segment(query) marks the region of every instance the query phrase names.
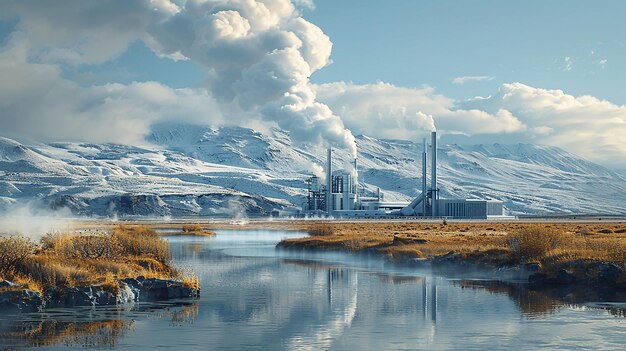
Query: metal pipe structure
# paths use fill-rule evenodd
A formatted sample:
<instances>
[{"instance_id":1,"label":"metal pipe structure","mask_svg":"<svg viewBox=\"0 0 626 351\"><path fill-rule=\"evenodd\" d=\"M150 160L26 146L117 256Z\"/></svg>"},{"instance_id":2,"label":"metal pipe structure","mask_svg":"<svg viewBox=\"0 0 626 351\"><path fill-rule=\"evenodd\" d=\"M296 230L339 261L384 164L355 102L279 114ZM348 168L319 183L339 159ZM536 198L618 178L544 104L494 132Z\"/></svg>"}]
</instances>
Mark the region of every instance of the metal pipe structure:
<instances>
[{"instance_id":1,"label":"metal pipe structure","mask_svg":"<svg viewBox=\"0 0 626 351\"><path fill-rule=\"evenodd\" d=\"M431 213L432 217L438 217L437 190L437 136L435 130L431 134L431 163L432 161L431 168Z\"/></svg>"},{"instance_id":2,"label":"metal pipe structure","mask_svg":"<svg viewBox=\"0 0 626 351\"><path fill-rule=\"evenodd\" d=\"M424 199L422 202L422 215L424 216L426 215L427 203L426 199L427 185L427 168L426 170L427 162L427 153L426 149L427 147L426 142L426 138L423 138L422 162L422 194L424 195Z\"/></svg>"},{"instance_id":3,"label":"metal pipe structure","mask_svg":"<svg viewBox=\"0 0 626 351\"><path fill-rule=\"evenodd\" d=\"M358 194L358 188L359 184L358 173L357 163L357 159L355 156L354 161L354 177L353 181L354 183L355 193Z\"/></svg>"},{"instance_id":4,"label":"metal pipe structure","mask_svg":"<svg viewBox=\"0 0 626 351\"><path fill-rule=\"evenodd\" d=\"M327 155L327 159L326 182L326 210L329 215L333 212L332 195L332 148L328 148Z\"/></svg>"}]
</instances>

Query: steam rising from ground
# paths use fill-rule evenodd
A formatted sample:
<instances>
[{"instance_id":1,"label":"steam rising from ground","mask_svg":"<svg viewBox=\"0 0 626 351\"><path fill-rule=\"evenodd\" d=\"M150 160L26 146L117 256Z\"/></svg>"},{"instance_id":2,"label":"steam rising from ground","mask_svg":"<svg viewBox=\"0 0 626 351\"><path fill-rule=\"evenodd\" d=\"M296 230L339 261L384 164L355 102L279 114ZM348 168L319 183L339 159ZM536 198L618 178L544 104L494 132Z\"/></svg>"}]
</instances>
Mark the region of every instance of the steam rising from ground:
<instances>
[{"instance_id":1,"label":"steam rising from ground","mask_svg":"<svg viewBox=\"0 0 626 351\"><path fill-rule=\"evenodd\" d=\"M228 200L228 212L232 220L232 224L244 225L249 223L249 219L248 219L244 205L240 202L236 200Z\"/></svg>"},{"instance_id":2,"label":"steam rising from ground","mask_svg":"<svg viewBox=\"0 0 626 351\"><path fill-rule=\"evenodd\" d=\"M69 230L72 222L70 210L65 210L53 211L40 208L32 203L24 204L14 205L0 215L0 235L13 234L23 235L33 239L38 240L47 233L63 231Z\"/></svg>"}]
</instances>

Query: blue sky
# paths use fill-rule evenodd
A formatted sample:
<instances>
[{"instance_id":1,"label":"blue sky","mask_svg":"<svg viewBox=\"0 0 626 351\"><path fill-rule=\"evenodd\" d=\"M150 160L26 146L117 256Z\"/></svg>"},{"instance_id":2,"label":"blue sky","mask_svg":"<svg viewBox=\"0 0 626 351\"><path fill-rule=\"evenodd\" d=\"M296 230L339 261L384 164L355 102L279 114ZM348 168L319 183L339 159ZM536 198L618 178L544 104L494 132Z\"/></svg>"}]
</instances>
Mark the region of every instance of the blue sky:
<instances>
[{"instance_id":1,"label":"blue sky","mask_svg":"<svg viewBox=\"0 0 626 351\"><path fill-rule=\"evenodd\" d=\"M316 72L311 78L314 83L345 81L360 84L382 81L405 87L431 86L452 97L460 99L489 95L503 83L517 81L549 89L560 89L574 95L591 95L620 104L626 104L626 89L622 86L626 78L626 28L624 21L626 1L523 1L430 1L396 0L386 1L382 7L380 2L348 0L316 0L314 9L304 9L304 17L320 27L333 41L332 64ZM134 42L122 56L101 66L82 66L68 73L85 82L156 80L173 87L195 86L207 77L202 69L192 61L175 61L159 58L141 42ZM454 78L465 76L490 77L486 80L461 85L452 83ZM5 21L3 32L8 33L10 28Z\"/></svg>"},{"instance_id":2,"label":"blue sky","mask_svg":"<svg viewBox=\"0 0 626 351\"><path fill-rule=\"evenodd\" d=\"M133 2L62 0L44 3L28 0L0 0L0 77L0 128L5 136L46 141L77 140L141 144L153 123L171 121L220 125L240 125L268 132L273 126L287 130L296 142L322 143L355 150L354 135L364 134L380 138L416 140L435 128L450 141L470 143L519 142L554 145L610 167L622 168L626 152L626 29L623 19L625 1L392 1L318 0L309 8L306 0L138 0Z\"/></svg>"},{"instance_id":3,"label":"blue sky","mask_svg":"<svg viewBox=\"0 0 626 351\"><path fill-rule=\"evenodd\" d=\"M623 86L626 76L626 28L624 21L626 1L501 1L497 0L465 1L438 0L430 1L395 0L382 2L349 0L336 1L317 0L315 10L305 12L305 17L322 28L333 39L332 65L316 73L312 81L327 82L341 80L364 83L380 80L408 87L415 87L425 84L433 86L451 96L459 98L490 94L503 82L520 81L529 85L552 89L561 89L575 95L591 94L621 104L626 103L626 90ZM452 79L461 76L487 76L495 79L475 84L460 86L451 83ZM571 69L566 69L566 56L572 60Z\"/></svg>"}]
</instances>

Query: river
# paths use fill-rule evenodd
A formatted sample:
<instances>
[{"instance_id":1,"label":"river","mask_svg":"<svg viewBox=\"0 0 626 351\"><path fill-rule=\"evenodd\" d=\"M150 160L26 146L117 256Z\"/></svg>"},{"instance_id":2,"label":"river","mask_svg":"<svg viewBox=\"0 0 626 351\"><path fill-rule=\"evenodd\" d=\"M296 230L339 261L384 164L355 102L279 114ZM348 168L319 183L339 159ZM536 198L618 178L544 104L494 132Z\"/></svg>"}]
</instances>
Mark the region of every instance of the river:
<instances>
[{"instance_id":1,"label":"river","mask_svg":"<svg viewBox=\"0 0 626 351\"><path fill-rule=\"evenodd\" d=\"M0 349L39 347L46 349L112 348L119 349L269 350L361 350L552 349L623 349L626 338L626 304L589 302L584 304L568 304L550 295L528 290L518 284L448 278L433 275L429 271L395 265L379 258L335 253L293 252L274 249L276 244L283 237L302 236L306 233L259 230L221 230L213 237L175 236L168 238L178 266L194 271L200 278L202 291L200 299L190 301L170 301L158 303L138 303L128 306L48 310L43 313L0 315Z\"/></svg>"}]
</instances>

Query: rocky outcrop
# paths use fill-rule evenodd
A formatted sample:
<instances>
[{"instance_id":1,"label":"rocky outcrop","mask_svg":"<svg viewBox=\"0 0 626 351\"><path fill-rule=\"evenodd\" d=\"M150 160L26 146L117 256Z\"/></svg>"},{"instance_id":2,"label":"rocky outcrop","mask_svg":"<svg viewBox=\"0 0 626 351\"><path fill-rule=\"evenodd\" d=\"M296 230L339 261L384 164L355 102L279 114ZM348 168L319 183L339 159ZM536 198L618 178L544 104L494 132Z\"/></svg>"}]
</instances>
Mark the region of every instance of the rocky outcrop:
<instances>
[{"instance_id":1,"label":"rocky outcrop","mask_svg":"<svg viewBox=\"0 0 626 351\"><path fill-rule=\"evenodd\" d=\"M139 277L136 279L125 279L124 282L130 288L137 292L137 301L170 299L189 298L194 298L199 296L199 290L194 288L186 287L179 281L172 280L156 279L155 278L147 279Z\"/></svg>"},{"instance_id":2,"label":"rocky outcrop","mask_svg":"<svg viewBox=\"0 0 626 351\"><path fill-rule=\"evenodd\" d=\"M529 276L528 280L530 284L536 287L555 285L581 285L606 289L626 289L626 267L611 263L599 262L589 262L582 260L576 260L560 265L558 268L548 272L542 271L537 272Z\"/></svg>"},{"instance_id":3,"label":"rocky outcrop","mask_svg":"<svg viewBox=\"0 0 626 351\"><path fill-rule=\"evenodd\" d=\"M63 308L68 307L91 306L95 305L95 301L84 291L76 287L60 286L56 286L46 289L44 292L44 303L43 307L48 308Z\"/></svg>"},{"instance_id":4,"label":"rocky outcrop","mask_svg":"<svg viewBox=\"0 0 626 351\"><path fill-rule=\"evenodd\" d=\"M35 291L26 289L21 289L17 285L7 281L0 281L0 310L14 310L26 312L32 312L40 310L43 302L41 294Z\"/></svg>"},{"instance_id":5,"label":"rocky outcrop","mask_svg":"<svg viewBox=\"0 0 626 351\"><path fill-rule=\"evenodd\" d=\"M98 285L83 287L56 286L46 289L42 295L38 292L21 288L17 285L7 281L0 282L0 310L10 309L27 312L41 310L45 308L57 308L84 307L104 305L115 305L133 302L188 298L195 298L199 297L200 290L185 286L181 281L139 277L135 279L126 279L119 282L119 289L114 291L109 287Z\"/></svg>"}]
</instances>

